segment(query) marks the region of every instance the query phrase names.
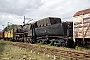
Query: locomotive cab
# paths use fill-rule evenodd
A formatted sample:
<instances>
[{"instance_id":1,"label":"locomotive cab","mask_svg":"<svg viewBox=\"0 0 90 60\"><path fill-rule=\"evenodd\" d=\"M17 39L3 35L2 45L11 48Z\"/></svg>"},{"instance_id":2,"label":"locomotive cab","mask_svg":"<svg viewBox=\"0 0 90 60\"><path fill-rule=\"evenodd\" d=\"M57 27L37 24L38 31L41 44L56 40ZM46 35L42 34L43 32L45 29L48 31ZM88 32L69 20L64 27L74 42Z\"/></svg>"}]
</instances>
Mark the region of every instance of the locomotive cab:
<instances>
[{"instance_id":1,"label":"locomotive cab","mask_svg":"<svg viewBox=\"0 0 90 60\"><path fill-rule=\"evenodd\" d=\"M36 26L36 22L32 23L31 22L28 26L28 37L27 41L31 43L35 43L36 41L36 34L35 30Z\"/></svg>"}]
</instances>

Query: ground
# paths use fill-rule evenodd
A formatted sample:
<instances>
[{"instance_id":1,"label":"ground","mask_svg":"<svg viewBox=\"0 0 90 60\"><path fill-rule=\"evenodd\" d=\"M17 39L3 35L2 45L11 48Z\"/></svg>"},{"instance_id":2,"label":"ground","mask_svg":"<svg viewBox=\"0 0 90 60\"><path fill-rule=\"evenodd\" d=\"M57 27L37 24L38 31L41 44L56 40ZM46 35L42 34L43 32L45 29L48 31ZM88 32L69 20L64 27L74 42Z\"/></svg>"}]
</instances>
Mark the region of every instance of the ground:
<instances>
[{"instance_id":1,"label":"ground","mask_svg":"<svg viewBox=\"0 0 90 60\"><path fill-rule=\"evenodd\" d=\"M37 44L23 43L18 42L20 43L16 42L14 42L8 41L0 40L0 60L24 60L24 58L27 60L71 60L69 57L68 59L63 56L57 55L59 56L56 56L56 52L58 55L58 50L61 50L59 49L64 50L62 49L69 51L67 50L78 51L79 50L81 52L82 51L86 53L90 53L90 49L88 50L80 48L77 50L73 49L66 48L53 46L47 45ZM28 48L23 48L13 45L14 44L18 44L24 47L28 46L26 47ZM53 51L54 50L56 51Z\"/></svg>"},{"instance_id":2,"label":"ground","mask_svg":"<svg viewBox=\"0 0 90 60\"><path fill-rule=\"evenodd\" d=\"M17 46L12 45L9 43L13 43L13 42L1 40L0 43L0 60L25 60L23 59L25 56L26 60L54 60L55 59L54 56L51 56L47 54L39 53L37 50L35 51L27 49L21 48ZM62 57L58 57L57 60L60 59L64 58ZM16 43L15 41L14 43ZM38 48L37 47L37 49L38 49Z\"/></svg>"}]
</instances>

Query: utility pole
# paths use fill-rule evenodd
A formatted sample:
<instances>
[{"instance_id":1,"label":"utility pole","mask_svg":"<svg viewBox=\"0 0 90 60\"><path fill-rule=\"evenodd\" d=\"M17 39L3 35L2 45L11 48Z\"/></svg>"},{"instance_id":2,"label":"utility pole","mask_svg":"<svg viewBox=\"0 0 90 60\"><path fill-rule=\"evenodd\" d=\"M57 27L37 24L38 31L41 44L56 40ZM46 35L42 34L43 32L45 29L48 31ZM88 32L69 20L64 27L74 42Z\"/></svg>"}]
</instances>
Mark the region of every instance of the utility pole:
<instances>
[{"instance_id":1,"label":"utility pole","mask_svg":"<svg viewBox=\"0 0 90 60\"><path fill-rule=\"evenodd\" d=\"M9 28L9 22L7 22L7 31Z\"/></svg>"},{"instance_id":2,"label":"utility pole","mask_svg":"<svg viewBox=\"0 0 90 60\"><path fill-rule=\"evenodd\" d=\"M6 25L1 25L3 26L3 30L4 30L4 26Z\"/></svg>"},{"instance_id":3,"label":"utility pole","mask_svg":"<svg viewBox=\"0 0 90 60\"><path fill-rule=\"evenodd\" d=\"M25 20L29 20L28 22L34 20L30 18L27 18L24 16L24 20L23 23L25 25ZM30 19L30 20L29 19Z\"/></svg>"},{"instance_id":4,"label":"utility pole","mask_svg":"<svg viewBox=\"0 0 90 60\"><path fill-rule=\"evenodd\" d=\"M25 15L24 17L24 22L23 22L25 26Z\"/></svg>"}]
</instances>

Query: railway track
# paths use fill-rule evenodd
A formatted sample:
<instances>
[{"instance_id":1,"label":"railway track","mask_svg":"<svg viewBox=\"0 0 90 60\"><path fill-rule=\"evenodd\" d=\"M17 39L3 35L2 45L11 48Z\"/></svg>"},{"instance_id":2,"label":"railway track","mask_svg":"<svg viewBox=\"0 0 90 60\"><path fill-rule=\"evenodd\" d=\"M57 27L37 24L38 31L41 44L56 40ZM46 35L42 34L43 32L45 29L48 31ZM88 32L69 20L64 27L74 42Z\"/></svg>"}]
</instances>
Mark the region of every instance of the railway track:
<instances>
[{"instance_id":1,"label":"railway track","mask_svg":"<svg viewBox=\"0 0 90 60\"><path fill-rule=\"evenodd\" d=\"M56 49L48 47L40 46L29 44L18 44L20 43L13 44L12 42L12 45L17 46L20 48L23 48L28 49L34 51L36 50L41 53L53 55L58 56L64 56L66 58L71 58L73 60L90 60L90 54L89 53L79 52L67 50L61 49Z\"/></svg>"}]
</instances>

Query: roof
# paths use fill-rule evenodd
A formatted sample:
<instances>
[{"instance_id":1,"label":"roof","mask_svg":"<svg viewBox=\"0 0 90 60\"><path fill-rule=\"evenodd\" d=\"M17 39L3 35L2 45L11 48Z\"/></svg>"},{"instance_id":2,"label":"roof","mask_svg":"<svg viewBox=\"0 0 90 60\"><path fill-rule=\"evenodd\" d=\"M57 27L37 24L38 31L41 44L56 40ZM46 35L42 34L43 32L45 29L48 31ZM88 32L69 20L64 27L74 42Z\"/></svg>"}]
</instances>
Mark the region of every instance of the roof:
<instances>
[{"instance_id":1,"label":"roof","mask_svg":"<svg viewBox=\"0 0 90 60\"><path fill-rule=\"evenodd\" d=\"M78 13L75 13L73 17L81 15L90 13L90 8L88 9L83 10L76 12Z\"/></svg>"}]
</instances>

